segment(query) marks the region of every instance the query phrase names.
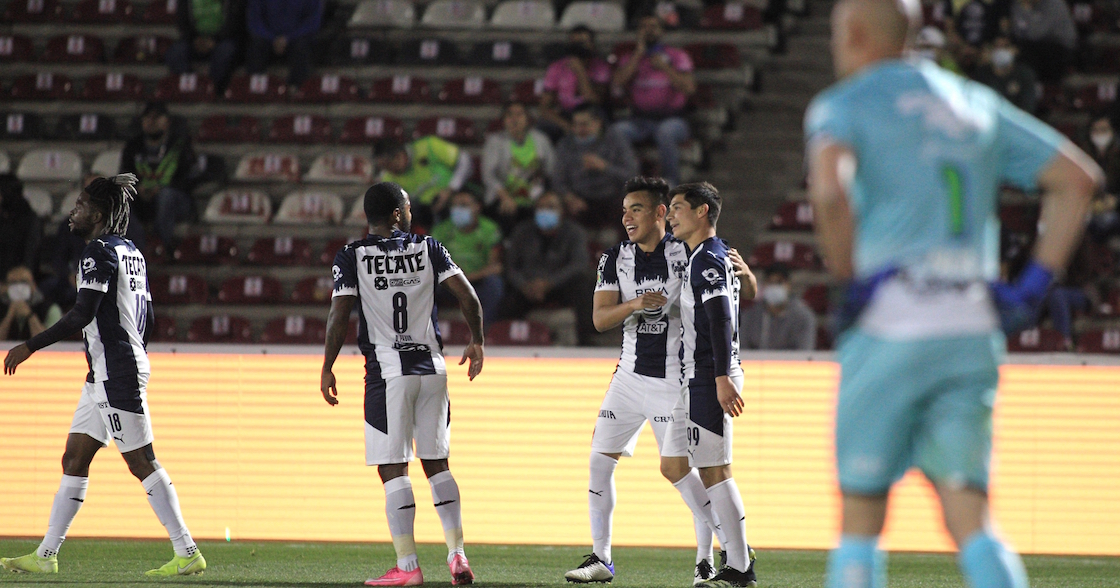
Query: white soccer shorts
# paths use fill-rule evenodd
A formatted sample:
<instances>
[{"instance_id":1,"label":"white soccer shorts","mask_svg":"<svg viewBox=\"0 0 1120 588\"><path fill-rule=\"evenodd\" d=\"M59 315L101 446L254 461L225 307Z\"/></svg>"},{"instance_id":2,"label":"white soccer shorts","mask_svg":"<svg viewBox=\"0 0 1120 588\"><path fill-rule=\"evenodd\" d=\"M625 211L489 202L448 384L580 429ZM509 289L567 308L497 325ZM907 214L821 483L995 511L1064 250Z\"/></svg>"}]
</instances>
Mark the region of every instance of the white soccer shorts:
<instances>
[{"instance_id":1,"label":"white soccer shorts","mask_svg":"<svg viewBox=\"0 0 1120 588\"><path fill-rule=\"evenodd\" d=\"M144 447L154 441L146 396L146 383L149 376L141 374L136 377L140 385L139 394L142 413L131 412L111 407L107 397L104 382L85 383L72 422L69 433L84 434L98 441L106 447L112 438L121 454Z\"/></svg>"},{"instance_id":2,"label":"white soccer shorts","mask_svg":"<svg viewBox=\"0 0 1120 588\"><path fill-rule=\"evenodd\" d=\"M448 459L450 442L450 409L446 375L423 375L397 376L367 383L365 402L366 421L365 426L366 458L367 465L380 465L406 463L416 457L422 460Z\"/></svg>"},{"instance_id":3,"label":"white soccer shorts","mask_svg":"<svg viewBox=\"0 0 1120 588\"><path fill-rule=\"evenodd\" d=\"M677 378L656 378L637 374L620 368L615 372L600 409L593 434L592 452L609 454L618 453L628 457L632 456L640 433L646 421L650 422L662 457L686 457L687 451L683 420L674 420L674 409L680 398L680 386Z\"/></svg>"},{"instance_id":4,"label":"white soccer shorts","mask_svg":"<svg viewBox=\"0 0 1120 588\"><path fill-rule=\"evenodd\" d=\"M717 399L714 380L710 382L698 383L694 380L682 386L682 402L677 409L685 413L685 438L690 467L700 468L724 466L732 464L733 428L733 418L724 412ZM733 384L741 392L744 380L742 372L730 376Z\"/></svg>"}]
</instances>

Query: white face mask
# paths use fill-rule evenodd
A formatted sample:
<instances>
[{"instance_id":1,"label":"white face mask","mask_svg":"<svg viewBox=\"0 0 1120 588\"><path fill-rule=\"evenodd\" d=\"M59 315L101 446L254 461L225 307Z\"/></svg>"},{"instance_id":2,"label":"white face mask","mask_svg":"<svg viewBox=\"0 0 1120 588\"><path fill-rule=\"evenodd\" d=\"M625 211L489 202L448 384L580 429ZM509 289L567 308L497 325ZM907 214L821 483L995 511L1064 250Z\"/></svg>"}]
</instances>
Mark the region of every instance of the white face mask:
<instances>
[{"instance_id":1,"label":"white face mask","mask_svg":"<svg viewBox=\"0 0 1120 588\"><path fill-rule=\"evenodd\" d=\"M1108 131L1103 132L1093 132L1090 137L1091 141L1098 150L1103 151L1111 144L1114 138L1113 132Z\"/></svg>"},{"instance_id":2,"label":"white face mask","mask_svg":"<svg viewBox=\"0 0 1120 588\"><path fill-rule=\"evenodd\" d=\"M7 290L9 299L13 302L25 302L31 299L32 293L32 289L30 284L23 282L17 282L9 285Z\"/></svg>"},{"instance_id":3,"label":"white face mask","mask_svg":"<svg viewBox=\"0 0 1120 588\"><path fill-rule=\"evenodd\" d=\"M1000 68L1006 68L1013 65L1015 56L1014 51L1006 48L994 49L991 56L993 66Z\"/></svg>"},{"instance_id":4,"label":"white face mask","mask_svg":"<svg viewBox=\"0 0 1120 588\"><path fill-rule=\"evenodd\" d=\"M767 284L762 289L761 293L765 302L771 306L780 306L786 304L789 299L789 286L782 284Z\"/></svg>"}]
</instances>

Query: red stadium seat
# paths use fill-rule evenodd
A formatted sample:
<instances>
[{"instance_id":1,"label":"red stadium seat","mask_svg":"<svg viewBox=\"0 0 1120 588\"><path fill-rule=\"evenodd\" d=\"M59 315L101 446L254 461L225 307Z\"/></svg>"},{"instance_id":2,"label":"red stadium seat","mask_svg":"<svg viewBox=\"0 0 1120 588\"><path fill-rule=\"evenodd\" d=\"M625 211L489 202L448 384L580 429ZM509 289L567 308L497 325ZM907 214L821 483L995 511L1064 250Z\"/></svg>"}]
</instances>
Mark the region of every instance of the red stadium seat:
<instances>
[{"instance_id":1,"label":"red stadium seat","mask_svg":"<svg viewBox=\"0 0 1120 588\"><path fill-rule=\"evenodd\" d=\"M256 103L283 102L287 96L287 85L284 79L278 76L273 76L265 74L255 74L253 75L240 75L232 78L224 96L233 102Z\"/></svg>"},{"instance_id":2,"label":"red stadium seat","mask_svg":"<svg viewBox=\"0 0 1120 588\"><path fill-rule=\"evenodd\" d=\"M207 285L204 279L196 275L190 274L153 275L149 277L149 284L154 303L158 305L169 304L173 305L184 304L205 304L209 298Z\"/></svg>"},{"instance_id":3,"label":"red stadium seat","mask_svg":"<svg viewBox=\"0 0 1120 588\"><path fill-rule=\"evenodd\" d=\"M375 102L386 102L423 103L429 101L430 87L427 81L417 77L405 75L400 75L388 78L374 79L368 99Z\"/></svg>"},{"instance_id":4,"label":"red stadium seat","mask_svg":"<svg viewBox=\"0 0 1120 588\"><path fill-rule=\"evenodd\" d=\"M465 321L459 320L441 320L437 322L443 344L448 345L468 345L471 340L471 335L469 327Z\"/></svg>"},{"instance_id":5,"label":"red stadium seat","mask_svg":"<svg viewBox=\"0 0 1120 588\"><path fill-rule=\"evenodd\" d=\"M350 237L340 238L333 239L326 244L320 256L320 262L324 264L331 264L335 258L336 254L344 247L350 243L364 238L358 234Z\"/></svg>"},{"instance_id":6,"label":"red stadium seat","mask_svg":"<svg viewBox=\"0 0 1120 588\"><path fill-rule=\"evenodd\" d=\"M165 56L172 43L171 39L164 36L143 35L134 37L127 37L120 40L114 50L112 59L114 63L123 64L162 64Z\"/></svg>"},{"instance_id":7,"label":"red stadium seat","mask_svg":"<svg viewBox=\"0 0 1120 588\"><path fill-rule=\"evenodd\" d=\"M142 81L135 75L116 72L110 72L93 76L85 80L81 94L81 98L88 100L111 102L136 102L143 101L146 96L146 92Z\"/></svg>"},{"instance_id":8,"label":"red stadium seat","mask_svg":"<svg viewBox=\"0 0 1120 588\"><path fill-rule=\"evenodd\" d=\"M371 157L364 152L339 152L324 153L312 161L310 168L303 178L304 183L350 183L367 184L373 179L374 171L374 163ZM341 219L345 213L342 209L341 200L337 205L338 218L334 222ZM301 206L300 210L304 212L310 212Z\"/></svg>"},{"instance_id":9,"label":"red stadium seat","mask_svg":"<svg viewBox=\"0 0 1120 588\"><path fill-rule=\"evenodd\" d=\"M93 36L76 34L77 35L63 35L50 38L47 42L46 48L41 59L46 62L69 63L97 63L103 61L105 54L104 44L101 39Z\"/></svg>"},{"instance_id":10,"label":"red stadium seat","mask_svg":"<svg viewBox=\"0 0 1120 588\"><path fill-rule=\"evenodd\" d=\"M281 302L282 292L280 282L274 277L262 275L251 275L249 276L236 276L226 279L222 284L218 293L217 302L227 304L271 304Z\"/></svg>"},{"instance_id":11,"label":"red stadium seat","mask_svg":"<svg viewBox=\"0 0 1120 588\"><path fill-rule=\"evenodd\" d=\"M397 63L401 65L419 65L423 66L452 65L458 63L458 50L455 44L441 39L430 38L428 39L417 39L404 42L396 59Z\"/></svg>"},{"instance_id":12,"label":"red stadium seat","mask_svg":"<svg viewBox=\"0 0 1120 588\"><path fill-rule=\"evenodd\" d=\"M191 322L187 335L187 341L198 343L252 343L252 334L250 322L246 318L222 314L199 317Z\"/></svg>"},{"instance_id":13,"label":"red stadium seat","mask_svg":"<svg viewBox=\"0 0 1120 588\"><path fill-rule=\"evenodd\" d=\"M30 61L34 58L33 46L30 38L20 35L6 35L0 35L0 63L8 63Z\"/></svg>"},{"instance_id":14,"label":"red stadium seat","mask_svg":"<svg viewBox=\"0 0 1120 588\"><path fill-rule=\"evenodd\" d=\"M1007 348L1009 352L1016 353L1044 352L1049 353L1067 351L1062 333L1052 329L1040 327L1026 330L1007 336Z\"/></svg>"},{"instance_id":15,"label":"red stadium seat","mask_svg":"<svg viewBox=\"0 0 1120 588\"><path fill-rule=\"evenodd\" d=\"M1120 330L1116 329L1109 329L1105 330L1094 330L1081 333L1078 338L1077 350L1081 353L1097 353L1120 354Z\"/></svg>"},{"instance_id":16,"label":"red stadium seat","mask_svg":"<svg viewBox=\"0 0 1120 588\"><path fill-rule=\"evenodd\" d=\"M539 103L541 96L543 92L544 82L542 78L521 81L515 85L511 94L511 100L529 105L535 105Z\"/></svg>"},{"instance_id":17,"label":"red stadium seat","mask_svg":"<svg viewBox=\"0 0 1120 588\"><path fill-rule=\"evenodd\" d=\"M517 320L493 322L486 330L486 338L488 343L492 345L525 346L547 346L552 344L551 333L546 325L533 321Z\"/></svg>"},{"instance_id":18,"label":"red stadium seat","mask_svg":"<svg viewBox=\"0 0 1120 588\"><path fill-rule=\"evenodd\" d=\"M827 285L821 284L816 284L806 288L802 295L803 300L816 314L820 315L827 314L829 310L829 289Z\"/></svg>"},{"instance_id":19,"label":"red stadium seat","mask_svg":"<svg viewBox=\"0 0 1120 588\"><path fill-rule=\"evenodd\" d=\"M42 132L42 122L40 117L32 113L16 112L14 113L8 113L0 117L0 139L9 140L32 140L39 139Z\"/></svg>"},{"instance_id":20,"label":"red stadium seat","mask_svg":"<svg viewBox=\"0 0 1120 588\"><path fill-rule=\"evenodd\" d=\"M205 221L213 223L262 224L269 222L272 213L271 200L267 194L258 190L236 189L231 188L223 190L211 196L203 216Z\"/></svg>"},{"instance_id":21,"label":"red stadium seat","mask_svg":"<svg viewBox=\"0 0 1120 588\"><path fill-rule=\"evenodd\" d=\"M153 97L156 100L172 102L207 102L212 100L214 96L213 83L207 76L191 73L178 75L169 75L158 82Z\"/></svg>"},{"instance_id":22,"label":"red stadium seat","mask_svg":"<svg viewBox=\"0 0 1120 588\"><path fill-rule=\"evenodd\" d=\"M761 11L757 7L738 2L728 2L728 3L708 6L701 17L700 26L705 29L724 30L737 30L744 31L762 28L763 22Z\"/></svg>"},{"instance_id":23,"label":"red stadium seat","mask_svg":"<svg viewBox=\"0 0 1120 588\"><path fill-rule=\"evenodd\" d=\"M331 141L332 132L329 120L326 116L302 114L281 117L274 120L268 134L268 140L272 142L291 143L327 143Z\"/></svg>"},{"instance_id":24,"label":"red stadium seat","mask_svg":"<svg viewBox=\"0 0 1120 588\"><path fill-rule=\"evenodd\" d=\"M85 113L81 114L67 115L60 118L55 135L55 139L66 140L84 140L107 141L116 138L115 133L116 129L114 119L110 116L93 113Z\"/></svg>"},{"instance_id":25,"label":"red stadium seat","mask_svg":"<svg viewBox=\"0 0 1120 588\"><path fill-rule=\"evenodd\" d=\"M4 13L4 22L11 23L49 22L62 20L62 4L57 0L10 0Z\"/></svg>"},{"instance_id":26,"label":"red stadium seat","mask_svg":"<svg viewBox=\"0 0 1120 588\"><path fill-rule=\"evenodd\" d=\"M177 327L174 319L170 317L161 315L156 315L155 320L154 330L150 335L150 342L172 342L176 341L177 331Z\"/></svg>"},{"instance_id":27,"label":"red stadium seat","mask_svg":"<svg viewBox=\"0 0 1120 588\"><path fill-rule=\"evenodd\" d=\"M1097 83L1081 87L1071 93L1070 98L1070 106L1075 110L1091 112L1101 111L1111 106L1117 97L1117 82L1114 80L1106 82Z\"/></svg>"},{"instance_id":28,"label":"red stadium seat","mask_svg":"<svg viewBox=\"0 0 1120 588\"><path fill-rule=\"evenodd\" d=\"M127 23L132 20L134 11L132 4L127 0L83 0L74 5L70 17L71 22L82 24L96 23L101 24L118 24Z\"/></svg>"},{"instance_id":29,"label":"red stadium seat","mask_svg":"<svg viewBox=\"0 0 1120 588\"><path fill-rule=\"evenodd\" d=\"M173 253L173 257L178 263L211 265L216 264L229 264L236 263L238 258L238 249L235 241L231 238L212 235L191 235L183 239Z\"/></svg>"},{"instance_id":30,"label":"red stadium seat","mask_svg":"<svg viewBox=\"0 0 1120 588\"><path fill-rule=\"evenodd\" d=\"M1040 209L1038 204L1005 204L999 206L999 216L1002 228L1010 232L1028 235L1034 235L1037 231Z\"/></svg>"},{"instance_id":31,"label":"red stadium seat","mask_svg":"<svg viewBox=\"0 0 1120 588\"><path fill-rule=\"evenodd\" d=\"M176 14L179 2L176 0L153 0L146 5L141 18L142 22L149 24L163 24L172 25L176 24Z\"/></svg>"},{"instance_id":32,"label":"red stadium seat","mask_svg":"<svg viewBox=\"0 0 1120 588\"><path fill-rule=\"evenodd\" d=\"M297 157L293 154L277 152L258 152L246 154L241 159L235 172L235 178L244 181L259 181L263 182L284 181L298 181L300 177L299 163Z\"/></svg>"},{"instance_id":33,"label":"red stadium seat","mask_svg":"<svg viewBox=\"0 0 1120 588\"><path fill-rule=\"evenodd\" d=\"M437 98L439 102L447 104L475 105L496 104L501 104L504 98L501 88L496 81L479 77L470 77L451 80L445 83Z\"/></svg>"},{"instance_id":34,"label":"red stadium seat","mask_svg":"<svg viewBox=\"0 0 1120 588\"><path fill-rule=\"evenodd\" d=\"M769 242L758 245L754 250L747 261L753 267L764 268L777 263L782 263L793 269L818 269L818 263L817 257L813 248L806 244L786 242Z\"/></svg>"},{"instance_id":35,"label":"red stadium seat","mask_svg":"<svg viewBox=\"0 0 1120 588\"><path fill-rule=\"evenodd\" d=\"M833 339L831 330L827 327L822 325L817 327L817 332L815 350L820 351L829 351L833 349Z\"/></svg>"},{"instance_id":36,"label":"red stadium seat","mask_svg":"<svg viewBox=\"0 0 1120 588\"><path fill-rule=\"evenodd\" d=\"M770 230L803 231L809 231L813 229L813 208L808 202L787 202L780 205L770 224Z\"/></svg>"},{"instance_id":37,"label":"red stadium seat","mask_svg":"<svg viewBox=\"0 0 1120 588\"><path fill-rule=\"evenodd\" d=\"M14 80L9 92L11 100L59 100L72 98L73 92L73 84L69 77L61 74L55 74L47 72L43 72L36 74L31 74L18 77Z\"/></svg>"},{"instance_id":38,"label":"red stadium seat","mask_svg":"<svg viewBox=\"0 0 1120 588\"><path fill-rule=\"evenodd\" d=\"M262 238L255 241L247 256L247 261L252 264L270 266L299 265L311 265L312 256L310 243L306 239L289 237L277 237L275 238Z\"/></svg>"},{"instance_id":39,"label":"red stadium seat","mask_svg":"<svg viewBox=\"0 0 1120 588\"><path fill-rule=\"evenodd\" d=\"M504 120L500 117L489 122L486 127L485 132L487 134L500 133L504 128ZM477 173L475 177L480 177Z\"/></svg>"},{"instance_id":40,"label":"red stadium seat","mask_svg":"<svg viewBox=\"0 0 1120 588\"><path fill-rule=\"evenodd\" d=\"M401 120L392 117L372 116L370 117L358 117L347 120L343 127L339 142L349 144L369 144L381 138L392 138L398 140L402 140L404 136L404 126Z\"/></svg>"},{"instance_id":41,"label":"red stadium seat","mask_svg":"<svg viewBox=\"0 0 1120 588\"><path fill-rule=\"evenodd\" d=\"M260 341L264 343L283 344L321 344L325 341L326 331L326 323L321 319L296 315L283 316L269 321L261 335Z\"/></svg>"},{"instance_id":42,"label":"red stadium seat","mask_svg":"<svg viewBox=\"0 0 1120 588\"><path fill-rule=\"evenodd\" d=\"M473 120L467 118L447 117L430 117L418 121L413 136L417 138L429 135L435 135L452 142L463 144L468 143L474 143L482 139L476 132Z\"/></svg>"},{"instance_id":43,"label":"red stadium seat","mask_svg":"<svg viewBox=\"0 0 1120 588\"><path fill-rule=\"evenodd\" d=\"M738 47L730 43L694 43L683 47L691 56L696 69L733 69L742 67L742 59Z\"/></svg>"},{"instance_id":44,"label":"red stadium seat","mask_svg":"<svg viewBox=\"0 0 1120 588\"><path fill-rule=\"evenodd\" d=\"M358 100L360 96L358 86L352 78L330 74L314 76L305 81L292 97L295 101L310 103L332 103Z\"/></svg>"},{"instance_id":45,"label":"red stadium seat","mask_svg":"<svg viewBox=\"0 0 1120 588\"><path fill-rule=\"evenodd\" d=\"M318 305L325 304L329 304L333 293L333 289L334 285L333 280L330 276L312 276L299 281L294 288L290 301L294 304L313 304Z\"/></svg>"},{"instance_id":46,"label":"red stadium seat","mask_svg":"<svg viewBox=\"0 0 1120 588\"><path fill-rule=\"evenodd\" d=\"M228 142L232 143L255 142L260 139L261 131L259 120L251 116L240 116L212 115L203 119L200 125L197 138L201 142Z\"/></svg>"}]
</instances>

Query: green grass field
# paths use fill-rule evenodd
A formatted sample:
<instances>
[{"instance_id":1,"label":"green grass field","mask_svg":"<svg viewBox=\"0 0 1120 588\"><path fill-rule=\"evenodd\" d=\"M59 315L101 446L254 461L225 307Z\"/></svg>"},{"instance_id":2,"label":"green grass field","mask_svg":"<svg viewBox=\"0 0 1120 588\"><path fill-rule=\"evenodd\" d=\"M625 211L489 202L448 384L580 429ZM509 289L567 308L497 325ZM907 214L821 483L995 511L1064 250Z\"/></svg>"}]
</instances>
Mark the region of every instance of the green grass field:
<instances>
[{"instance_id":1,"label":"green grass field","mask_svg":"<svg viewBox=\"0 0 1120 588\"><path fill-rule=\"evenodd\" d=\"M243 542L205 542L201 544L209 569L201 576L156 580L146 578L142 573L169 560L172 552L167 541L126 541L71 539L63 546L59 575L43 576L0 574L0 586L28 586L123 587L160 584L179 586L317 588L356 586L394 564L391 544ZM468 554L477 576L476 585L502 587L564 585L563 573L580 562L587 548L565 547L468 545ZM690 549L620 548L614 550L617 575L614 586L690 587L694 553ZM1034 556L1025 558L1033 586L1081 588L1120 587L1120 558ZM826 553L822 552L759 550L757 566L761 587L821 587ZM918 588L963 587L952 555L906 554L890 555L890 587L895 588ZM446 549L441 545L420 545L420 558L428 586L450 586L450 580L445 561ZM0 540L0 556L27 554L37 546L37 541Z\"/></svg>"}]
</instances>

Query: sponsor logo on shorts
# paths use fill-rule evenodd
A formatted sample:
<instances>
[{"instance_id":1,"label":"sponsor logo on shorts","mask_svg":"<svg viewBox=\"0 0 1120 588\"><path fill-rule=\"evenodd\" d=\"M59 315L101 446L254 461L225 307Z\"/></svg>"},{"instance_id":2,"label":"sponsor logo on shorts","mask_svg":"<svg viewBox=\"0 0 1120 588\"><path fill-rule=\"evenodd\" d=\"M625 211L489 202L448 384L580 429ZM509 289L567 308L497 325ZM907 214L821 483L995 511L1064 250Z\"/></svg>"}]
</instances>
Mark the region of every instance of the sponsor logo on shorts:
<instances>
[{"instance_id":1,"label":"sponsor logo on shorts","mask_svg":"<svg viewBox=\"0 0 1120 588\"><path fill-rule=\"evenodd\" d=\"M612 411L608 410L599 410L599 418L605 418L613 420L616 420L616 416Z\"/></svg>"},{"instance_id":2,"label":"sponsor logo on shorts","mask_svg":"<svg viewBox=\"0 0 1120 588\"><path fill-rule=\"evenodd\" d=\"M670 423L674 422L673 416L656 416L653 418L653 422L658 423Z\"/></svg>"},{"instance_id":3,"label":"sponsor logo on shorts","mask_svg":"<svg viewBox=\"0 0 1120 588\"><path fill-rule=\"evenodd\" d=\"M420 285L422 282L421 278L417 276L418 277L400 278L390 278L388 281L390 287L407 287Z\"/></svg>"}]
</instances>

